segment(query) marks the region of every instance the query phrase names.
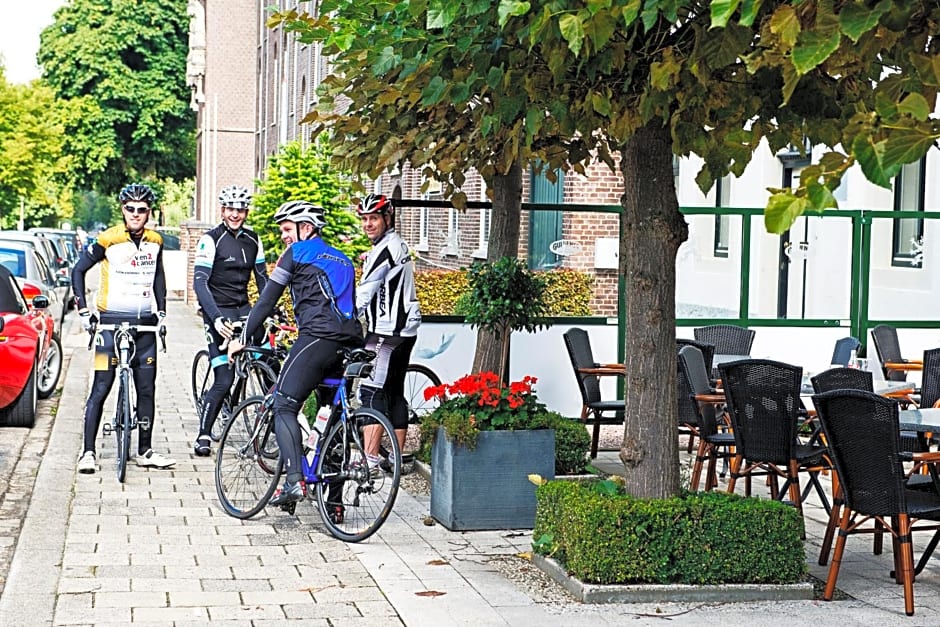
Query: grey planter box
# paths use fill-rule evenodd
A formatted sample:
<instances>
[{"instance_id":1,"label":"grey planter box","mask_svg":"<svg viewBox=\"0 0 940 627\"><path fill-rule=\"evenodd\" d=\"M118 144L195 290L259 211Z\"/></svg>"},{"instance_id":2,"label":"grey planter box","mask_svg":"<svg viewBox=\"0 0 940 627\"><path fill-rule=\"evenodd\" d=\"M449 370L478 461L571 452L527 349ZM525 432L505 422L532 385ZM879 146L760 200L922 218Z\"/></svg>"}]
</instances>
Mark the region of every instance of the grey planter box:
<instances>
[{"instance_id":1,"label":"grey planter box","mask_svg":"<svg viewBox=\"0 0 940 627\"><path fill-rule=\"evenodd\" d=\"M450 530L530 529L534 526L536 502L535 493L536 486L528 480L528 474L538 474L547 479L554 479L555 441L554 430L498 431L480 432L476 446L473 450L455 444L447 438L444 428L440 426L433 445L430 512L432 517Z\"/></svg>"}]
</instances>

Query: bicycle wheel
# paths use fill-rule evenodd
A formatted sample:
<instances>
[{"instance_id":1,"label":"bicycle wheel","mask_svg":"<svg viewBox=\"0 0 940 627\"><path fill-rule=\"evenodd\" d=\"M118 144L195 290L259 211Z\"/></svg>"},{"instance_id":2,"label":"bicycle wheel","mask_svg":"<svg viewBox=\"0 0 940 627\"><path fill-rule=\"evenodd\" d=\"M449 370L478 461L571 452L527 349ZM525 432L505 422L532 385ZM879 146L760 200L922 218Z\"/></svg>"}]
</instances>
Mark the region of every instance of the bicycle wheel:
<instances>
[{"instance_id":1,"label":"bicycle wheel","mask_svg":"<svg viewBox=\"0 0 940 627\"><path fill-rule=\"evenodd\" d=\"M192 399L197 416L201 418L202 410L202 400L206 391L211 387L213 380L213 374L210 362L209 354L206 349L202 349L194 355L191 371L191 389Z\"/></svg>"},{"instance_id":2,"label":"bicycle wheel","mask_svg":"<svg viewBox=\"0 0 940 627\"><path fill-rule=\"evenodd\" d=\"M119 375L119 392L116 409L116 417L113 430L116 438L117 481L124 482L126 474L126 468L130 449L131 431L131 409L128 370L122 370Z\"/></svg>"},{"instance_id":3,"label":"bicycle wheel","mask_svg":"<svg viewBox=\"0 0 940 627\"><path fill-rule=\"evenodd\" d=\"M268 466L259 451L264 447L264 438L273 438L273 414L262 397L250 397L239 405L222 433L216 456L215 479L217 494L224 510L231 516L242 519L250 518L262 510L274 493L282 471L282 464L280 460Z\"/></svg>"},{"instance_id":4,"label":"bicycle wheel","mask_svg":"<svg viewBox=\"0 0 940 627\"><path fill-rule=\"evenodd\" d=\"M247 376L243 378L236 378L232 387L223 399L217 418L214 423L210 434L214 441L218 441L226 425L231 419L237 406L247 398L254 396L265 396L276 381L276 377L269 365L257 360L249 360L246 365ZM277 451L274 449L272 459L277 460Z\"/></svg>"},{"instance_id":5,"label":"bicycle wheel","mask_svg":"<svg viewBox=\"0 0 940 627\"><path fill-rule=\"evenodd\" d=\"M400 463L390 465L390 473L376 468L370 471L364 452L362 428L367 425L379 425L382 430L382 438L396 455L400 453L391 425L386 417L370 409L358 409L351 418L332 427L319 448L320 453L316 470L319 481L315 485L315 496L321 517L330 533L339 539L348 542L358 542L367 538L380 528L390 513L398 492L400 477Z\"/></svg>"},{"instance_id":6,"label":"bicycle wheel","mask_svg":"<svg viewBox=\"0 0 940 627\"><path fill-rule=\"evenodd\" d=\"M435 409L439 404L437 399L425 400L424 391L428 388L441 385L441 381L434 371L424 365L412 363L408 365L404 382L404 396L408 406L408 420L409 426L402 452L403 462L407 464L421 447L420 426L421 418Z\"/></svg>"}]
</instances>

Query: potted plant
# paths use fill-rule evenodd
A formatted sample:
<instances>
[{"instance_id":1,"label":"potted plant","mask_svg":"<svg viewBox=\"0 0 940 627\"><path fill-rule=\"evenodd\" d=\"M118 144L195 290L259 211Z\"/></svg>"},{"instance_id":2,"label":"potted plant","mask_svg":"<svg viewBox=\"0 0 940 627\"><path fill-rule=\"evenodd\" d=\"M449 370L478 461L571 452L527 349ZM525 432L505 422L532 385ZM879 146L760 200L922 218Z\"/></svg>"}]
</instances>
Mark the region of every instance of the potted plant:
<instances>
[{"instance_id":1,"label":"potted plant","mask_svg":"<svg viewBox=\"0 0 940 627\"><path fill-rule=\"evenodd\" d=\"M454 382L426 390L425 397L439 400L438 408L422 418L422 437L431 443L431 516L450 530L470 530L516 528L532 528L535 520L535 485L527 479L531 473L554 478L555 462L555 432L551 428L552 416L538 400L533 389L536 379L530 376L503 386L495 373L484 372L466 376Z\"/></svg>"}]
</instances>

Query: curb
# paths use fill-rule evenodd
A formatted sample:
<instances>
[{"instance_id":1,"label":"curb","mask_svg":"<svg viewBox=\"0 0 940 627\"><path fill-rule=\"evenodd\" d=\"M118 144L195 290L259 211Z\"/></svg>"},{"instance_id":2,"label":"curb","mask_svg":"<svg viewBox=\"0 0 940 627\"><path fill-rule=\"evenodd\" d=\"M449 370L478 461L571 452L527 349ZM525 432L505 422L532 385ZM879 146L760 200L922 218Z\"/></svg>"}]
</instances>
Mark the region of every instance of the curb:
<instances>
[{"instance_id":1,"label":"curb","mask_svg":"<svg viewBox=\"0 0 940 627\"><path fill-rule=\"evenodd\" d=\"M563 587L579 601L586 604L621 603L696 602L736 602L812 600L814 595L813 584L806 582L791 584L731 584L713 585L660 584L610 585L591 584L585 583L569 575L562 565L552 558L532 553L532 563Z\"/></svg>"}]
</instances>

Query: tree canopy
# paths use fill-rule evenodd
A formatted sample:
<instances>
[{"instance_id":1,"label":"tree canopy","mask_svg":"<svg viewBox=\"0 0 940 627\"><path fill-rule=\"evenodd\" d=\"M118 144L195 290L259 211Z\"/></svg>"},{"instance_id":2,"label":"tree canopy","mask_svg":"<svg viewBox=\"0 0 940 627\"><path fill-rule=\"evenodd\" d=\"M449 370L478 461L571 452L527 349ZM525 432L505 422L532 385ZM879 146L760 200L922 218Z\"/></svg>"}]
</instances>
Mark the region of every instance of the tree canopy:
<instances>
[{"instance_id":1,"label":"tree canopy","mask_svg":"<svg viewBox=\"0 0 940 627\"><path fill-rule=\"evenodd\" d=\"M56 11L54 23L42 32L38 59L43 68L43 79L53 90L66 116L65 152L72 157L71 172L80 187L111 194L132 179L170 178L178 181L192 175L195 167L194 114L189 108L189 93L185 83L185 68L188 49L188 18L183 0L152 0L141 3L134 0L113 0L103 3L92 0L73 0Z\"/></svg>"},{"instance_id":2,"label":"tree canopy","mask_svg":"<svg viewBox=\"0 0 940 627\"><path fill-rule=\"evenodd\" d=\"M284 248L273 220L274 213L279 206L288 200L305 200L324 208L327 225L321 234L325 241L341 250L354 260L371 247L360 227L358 218L350 209L352 201L348 180L330 165L330 149L324 142L317 143L305 149L296 141L281 147L277 154L271 157L262 180L257 181L258 191L252 202L253 209L249 213L248 222L260 236L266 252L273 255Z\"/></svg>"},{"instance_id":3,"label":"tree canopy","mask_svg":"<svg viewBox=\"0 0 940 627\"><path fill-rule=\"evenodd\" d=\"M68 218L68 212L57 216L56 209L70 205L67 177L68 160L63 153L63 122L57 114L51 90L37 81L27 85L9 85L0 74L0 228L14 228L19 220L21 201L24 209L24 226L57 226L59 218Z\"/></svg>"},{"instance_id":4,"label":"tree canopy","mask_svg":"<svg viewBox=\"0 0 940 627\"><path fill-rule=\"evenodd\" d=\"M320 106L309 117L316 133L330 132L338 160L369 177L407 161L446 181L452 193L470 167L493 179L531 161L576 169L592 157L620 167L624 182L620 271L626 282L627 365L624 438L620 455L631 491L642 496L666 496L678 488L675 412L675 252L688 235L673 188L672 156L697 154L705 162L696 180L704 191L728 172L740 175L763 142L773 153L792 146L803 152L806 144L827 146L827 154L802 171L798 189L772 191L764 217L768 230L781 233L804 211L819 211L837 205L832 193L848 168L857 162L868 179L886 187L902 165L922 158L938 136L936 97L940 74L935 37L940 26L940 8L930 1L796 0L417 0L404 4L383 0L322 0L315 16L291 11L274 16L305 41L322 41L336 72L323 82Z\"/></svg>"}]
</instances>

